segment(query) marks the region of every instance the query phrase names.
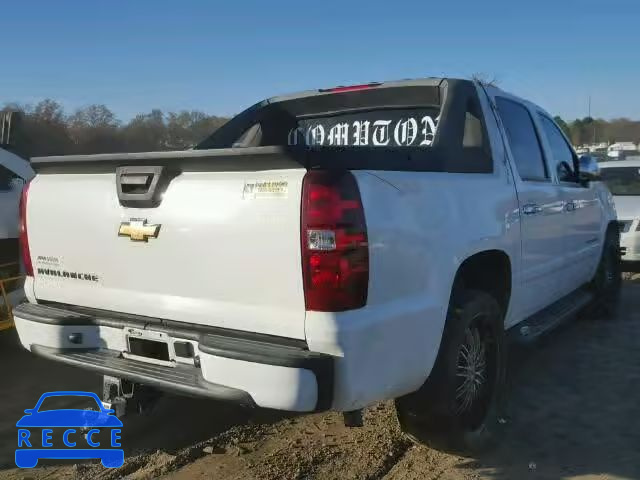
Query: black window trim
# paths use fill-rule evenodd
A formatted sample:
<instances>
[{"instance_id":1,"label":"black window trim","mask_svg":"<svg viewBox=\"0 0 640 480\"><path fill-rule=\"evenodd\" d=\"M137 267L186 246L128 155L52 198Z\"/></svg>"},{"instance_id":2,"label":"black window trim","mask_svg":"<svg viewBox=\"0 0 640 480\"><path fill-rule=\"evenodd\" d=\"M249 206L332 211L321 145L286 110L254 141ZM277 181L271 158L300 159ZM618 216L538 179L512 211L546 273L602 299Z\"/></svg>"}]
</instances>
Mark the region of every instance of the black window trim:
<instances>
[{"instance_id":1,"label":"black window trim","mask_svg":"<svg viewBox=\"0 0 640 480\"><path fill-rule=\"evenodd\" d=\"M494 96L497 104L497 100L499 99L508 101L524 108L531 121L533 128L540 150L544 171L545 177L544 179L536 178L523 178L517 167L517 162L513 155L510 142L509 143L509 149L516 172L519 178L522 182L535 183L545 185L552 183L554 183L554 179L550 173L550 170L543 145L538 127L529 107L523 102L508 96L500 94ZM500 115L498 107L498 113L507 141L509 138L504 121Z\"/></svg>"}]
</instances>

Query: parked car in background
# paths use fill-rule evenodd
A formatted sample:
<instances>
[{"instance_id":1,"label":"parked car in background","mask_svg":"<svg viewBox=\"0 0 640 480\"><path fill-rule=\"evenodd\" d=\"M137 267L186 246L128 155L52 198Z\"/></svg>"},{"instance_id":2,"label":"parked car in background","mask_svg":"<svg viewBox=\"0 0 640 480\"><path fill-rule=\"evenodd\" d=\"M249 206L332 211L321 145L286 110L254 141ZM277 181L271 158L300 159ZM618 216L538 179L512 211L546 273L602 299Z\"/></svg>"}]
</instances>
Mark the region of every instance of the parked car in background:
<instances>
[{"instance_id":1,"label":"parked car in background","mask_svg":"<svg viewBox=\"0 0 640 480\"><path fill-rule=\"evenodd\" d=\"M27 161L8 151L0 148L0 264L13 260L18 261L18 206L21 193L25 184L33 178L34 173L30 165Z\"/></svg>"},{"instance_id":2,"label":"parked car in background","mask_svg":"<svg viewBox=\"0 0 640 480\"><path fill-rule=\"evenodd\" d=\"M640 158L620 161L610 161L600 165L602 181L607 185L613 196L615 202L620 230L623 270L630 272L640 272Z\"/></svg>"},{"instance_id":3,"label":"parked car in background","mask_svg":"<svg viewBox=\"0 0 640 480\"><path fill-rule=\"evenodd\" d=\"M12 326L10 312L12 306L23 300L22 283L19 279L20 273L20 260L18 242L19 235L18 226L18 211L20 195L26 183L32 179L35 174L28 161L12 152L12 130L11 125L17 123L18 116L10 112L2 112L0 116L0 330Z\"/></svg>"},{"instance_id":4,"label":"parked car in background","mask_svg":"<svg viewBox=\"0 0 640 480\"><path fill-rule=\"evenodd\" d=\"M25 184L31 180L35 174L28 161L22 158L11 151L11 119L15 120L16 116L7 112L0 114L0 265L18 261L18 208L20 196Z\"/></svg>"},{"instance_id":5,"label":"parked car in background","mask_svg":"<svg viewBox=\"0 0 640 480\"><path fill-rule=\"evenodd\" d=\"M191 151L34 158L37 176L24 191L22 217L27 302L15 309L16 327L24 347L45 358L161 389L289 411L308 412L330 409L351 413L377 402L395 398L400 425L406 432L438 448L474 451L495 441L503 427L507 334L529 343L591 304L612 308L619 292L619 233L610 193L594 176L598 164L591 158L580 160L552 116L537 105L496 88L467 80L431 78L322 89L268 99L240 113Z\"/></svg>"},{"instance_id":6,"label":"parked car in background","mask_svg":"<svg viewBox=\"0 0 640 480\"><path fill-rule=\"evenodd\" d=\"M625 153L629 152L636 153L638 152L638 145L632 142L624 141L622 142L617 142L612 144L607 147L608 156L612 157L616 157L620 155L624 152Z\"/></svg>"}]
</instances>

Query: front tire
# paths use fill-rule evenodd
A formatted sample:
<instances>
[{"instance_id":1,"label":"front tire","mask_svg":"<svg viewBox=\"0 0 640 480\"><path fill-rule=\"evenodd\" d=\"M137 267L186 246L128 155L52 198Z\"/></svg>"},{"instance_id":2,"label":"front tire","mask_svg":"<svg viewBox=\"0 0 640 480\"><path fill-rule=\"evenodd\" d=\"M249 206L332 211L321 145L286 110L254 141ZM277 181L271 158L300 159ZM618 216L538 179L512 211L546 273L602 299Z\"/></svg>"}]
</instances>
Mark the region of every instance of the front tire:
<instances>
[{"instance_id":1,"label":"front tire","mask_svg":"<svg viewBox=\"0 0 640 480\"><path fill-rule=\"evenodd\" d=\"M450 305L440 350L431 374L421 389L414 393L396 400L397 415L401 428L412 440L440 450L472 454L494 445L501 435L505 423L502 416L506 386L506 348L502 313L497 301L485 292L468 290L455 293Z\"/></svg>"}]
</instances>

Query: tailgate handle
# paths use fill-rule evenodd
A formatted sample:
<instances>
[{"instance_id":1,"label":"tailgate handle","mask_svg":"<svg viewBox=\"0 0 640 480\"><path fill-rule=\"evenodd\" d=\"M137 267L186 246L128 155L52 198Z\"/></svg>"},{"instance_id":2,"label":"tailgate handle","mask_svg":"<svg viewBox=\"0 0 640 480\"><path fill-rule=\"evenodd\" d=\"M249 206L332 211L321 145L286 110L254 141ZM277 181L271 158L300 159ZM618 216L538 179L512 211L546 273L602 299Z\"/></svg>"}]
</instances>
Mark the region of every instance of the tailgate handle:
<instances>
[{"instance_id":1,"label":"tailgate handle","mask_svg":"<svg viewBox=\"0 0 640 480\"><path fill-rule=\"evenodd\" d=\"M161 203L162 195L169 183L179 172L172 171L163 166L126 166L116 168L116 178L118 197L121 205L126 207L149 208L157 207Z\"/></svg>"},{"instance_id":2,"label":"tailgate handle","mask_svg":"<svg viewBox=\"0 0 640 480\"><path fill-rule=\"evenodd\" d=\"M121 183L123 190L129 193L143 193L148 190L151 185L154 175L152 174L138 174L126 173L121 175ZM134 190L140 190L142 187L143 191L134 192Z\"/></svg>"}]
</instances>

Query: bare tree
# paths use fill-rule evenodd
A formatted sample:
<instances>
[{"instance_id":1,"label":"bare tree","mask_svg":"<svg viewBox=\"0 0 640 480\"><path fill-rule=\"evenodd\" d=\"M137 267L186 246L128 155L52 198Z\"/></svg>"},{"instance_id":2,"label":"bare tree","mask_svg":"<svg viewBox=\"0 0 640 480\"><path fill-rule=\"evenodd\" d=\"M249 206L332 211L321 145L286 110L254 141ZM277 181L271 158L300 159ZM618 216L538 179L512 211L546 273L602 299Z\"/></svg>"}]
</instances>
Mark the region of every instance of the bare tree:
<instances>
[{"instance_id":1,"label":"bare tree","mask_svg":"<svg viewBox=\"0 0 640 480\"><path fill-rule=\"evenodd\" d=\"M164 116L161 110L155 109L148 114L140 114L135 117L124 127L122 131L126 148L129 151L149 151L166 150L166 128Z\"/></svg>"}]
</instances>

